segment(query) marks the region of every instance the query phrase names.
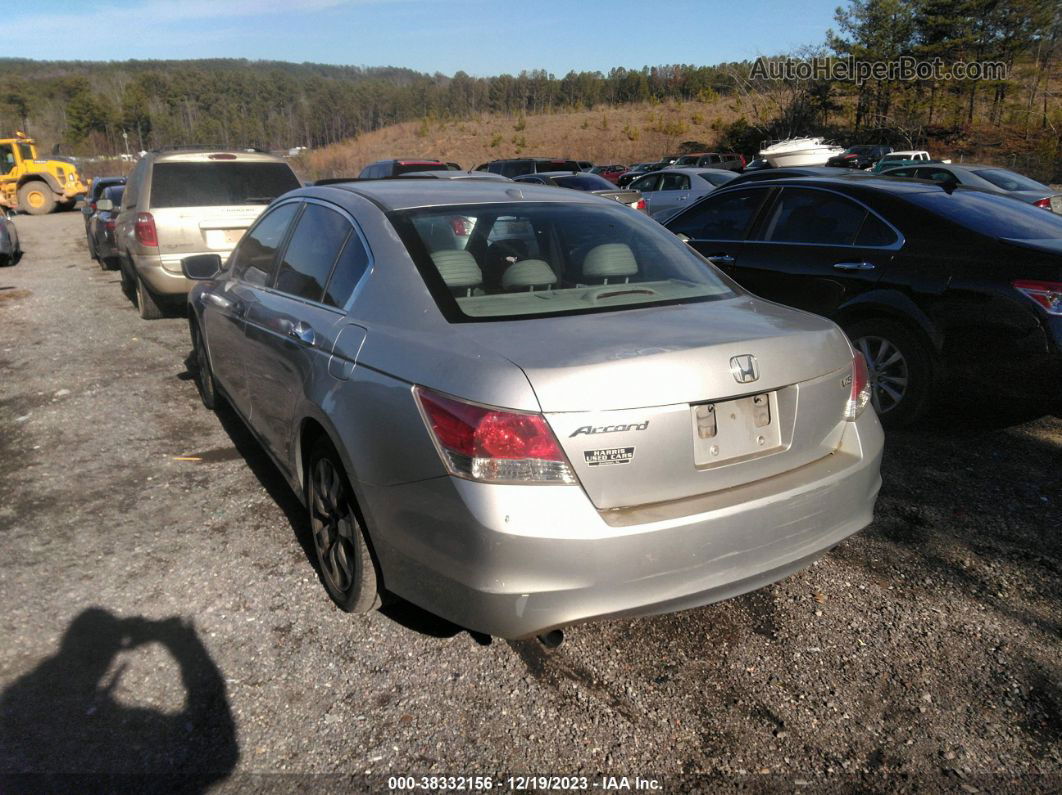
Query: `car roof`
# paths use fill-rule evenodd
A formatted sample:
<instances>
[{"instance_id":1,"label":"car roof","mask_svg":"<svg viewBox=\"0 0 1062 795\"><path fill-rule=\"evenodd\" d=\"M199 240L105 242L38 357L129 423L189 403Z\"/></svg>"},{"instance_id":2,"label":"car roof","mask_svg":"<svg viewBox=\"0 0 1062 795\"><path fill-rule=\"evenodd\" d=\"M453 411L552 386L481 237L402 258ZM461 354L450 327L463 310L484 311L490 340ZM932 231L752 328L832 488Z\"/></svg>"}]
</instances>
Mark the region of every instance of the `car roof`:
<instances>
[{"instance_id":1,"label":"car roof","mask_svg":"<svg viewBox=\"0 0 1062 795\"><path fill-rule=\"evenodd\" d=\"M484 180L440 180L393 179L350 182L298 189L287 195L314 196L338 200L337 191L358 195L370 200L386 211L436 206L531 201L556 203L561 202L597 203L603 200L587 192L557 190L552 186Z\"/></svg>"},{"instance_id":2,"label":"car roof","mask_svg":"<svg viewBox=\"0 0 1062 795\"><path fill-rule=\"evenodd\" d=\"M743 182L737 185L725 185L720 187L720 191L730 189L739 190L754 187L768 187L774 185L797 185L817 187L832 187L851 188L857 190L873 189L893 193L920 193L938 191L945 191L945 187L939 183L927 180L900 178L877 175L849 174L834 176L796 176L786 177L782 176L772 179L764 179L753 182Z\"/></svg>"},{"instance_id":3,"label":"car roof","mask_svg":"<svg viewBox=\"0 0 1062 795\"><path fill-rule=\"evenodd\" d=\"M409 172L393 177L395 179L408 179L425 178L439 180L485 180L511 182L510 178L497 174L489 172L463 171L457 171L452 170L417 171Z\"/></svg>"},{"instance_id":4,"label":"car roof","mask_svg":"<svg viewBox=\"0 0 1062 795\"><path fill-rule=\"evenodd\" d=\"M221 148L213 149L197 148L171 149L153 151L148 154L155 162L198 162L202 163L254 162L286 163L284 159L265 152L257 151L248 151L238 148L231 149ZM217 158L216 155L224 155L224 158Z\"/></svg>"}]
</instances>

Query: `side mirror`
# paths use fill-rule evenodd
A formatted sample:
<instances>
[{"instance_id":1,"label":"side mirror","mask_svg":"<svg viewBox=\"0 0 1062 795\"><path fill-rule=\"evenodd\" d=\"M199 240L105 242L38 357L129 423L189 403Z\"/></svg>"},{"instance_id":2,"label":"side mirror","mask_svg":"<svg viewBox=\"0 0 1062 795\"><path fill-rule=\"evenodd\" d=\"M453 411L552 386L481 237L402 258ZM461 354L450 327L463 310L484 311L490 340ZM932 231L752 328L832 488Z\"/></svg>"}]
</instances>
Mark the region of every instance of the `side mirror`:
<instances>
[{"instance_id":1,"label":"side mirror","mask_svg":"<svg viewBox=\"0 0 1062 795\"><path fill-rule=\"evenodd\" d=\"M182 272L187 279L200 280L211 279L220 272L222 263L220 255L214 254L200 254L181 259Z\"/></svg>"},{"instance_id":2,"label":"side mirror","mask_svg":"<svg viewBox=\"0 0 1062 795\"><path fill-rule=\"evenodd\" d=\"M96 201L96 207L97 211L110 211L114 209L114 204L112 200L106 199L100 199Z\"/></svg>"},{"instance_id":3,"label":"side mirror","mask_svg":"<svg viewBox=\"0 0 1062 795\"><path fill-rule=\"evenodd\" d=\"M676 235L681 242L685 243L690 244L691 238L683 233L677 231Z\"/></svg>"}]
</instances>

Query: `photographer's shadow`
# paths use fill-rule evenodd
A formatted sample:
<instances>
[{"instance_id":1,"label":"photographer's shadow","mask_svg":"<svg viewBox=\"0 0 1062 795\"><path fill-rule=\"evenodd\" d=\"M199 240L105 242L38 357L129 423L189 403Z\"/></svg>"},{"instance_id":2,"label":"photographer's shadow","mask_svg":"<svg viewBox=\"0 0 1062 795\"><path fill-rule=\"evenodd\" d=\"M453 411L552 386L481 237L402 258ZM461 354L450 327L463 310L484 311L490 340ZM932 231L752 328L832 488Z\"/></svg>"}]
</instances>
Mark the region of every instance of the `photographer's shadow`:
<instances>
[{"instance_id":1,"label":"photographer's shadow","mask_svg":"<svg viewBox=\"0 0 1062 795\"><path fill-rule=\"evenodd\" d=\"M122 619L96 606L83 611L68 627L57 653L5 689L0 697L0 791L18 791L43 785L46 790L78 788L81 777L102 778L118 786L143 784L153 789L160 785L169 790L200 791L230 775L240 755L223 677L192 626L177 617L159 621L137 617ZM126 668L125 653L150 644L160 644L178 665L184 696L183 708L171 712L120 703L114 693Z\"/></svg>"}]
</instances>

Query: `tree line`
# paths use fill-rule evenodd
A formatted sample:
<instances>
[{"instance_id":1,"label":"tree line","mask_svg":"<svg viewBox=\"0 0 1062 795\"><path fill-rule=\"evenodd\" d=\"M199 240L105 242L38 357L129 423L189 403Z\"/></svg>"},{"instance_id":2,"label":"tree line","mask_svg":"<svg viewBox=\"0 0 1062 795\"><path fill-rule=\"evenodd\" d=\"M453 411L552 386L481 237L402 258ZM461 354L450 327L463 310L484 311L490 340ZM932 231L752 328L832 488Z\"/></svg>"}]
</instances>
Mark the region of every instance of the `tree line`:
<instances>
[{"instance_id":1,"label":"tree line","mask_svg":"<svg viewBox=\"0 0 1062 795\"><path fill-rule=\"evenodd\" d=\"M554 74L538 70L487 77L429 74L393 67L374 68L228 59L186 61L60 62L0 59L0 131L21 128L71 154L114 154L179 143L258 146L264 148L321 147L401 121L468 118L485 113L518 115L650 101L723 100L740 110L742 118L721 131L719 145L749 153L765 138L822 133L849 142L874 141L920 146L928 140L957 140L974 128L981 140L995 132L1001 147L1032 153L1042 165L1035 170L1062 180L1062 4L1055 0L850 0L835 12L836 27L821 41L787 57L891 62L903 58L949 63L991 61L1006 64L1008 74L999 80L871 79L859 83L828 77L781 81L756 78L750 62L704 66L680 64Z\"/></svg>"},{"instance_id":2,"label":"tree line","mask_svg":"<svg viewBox=\"0 0 1062 795\"><path fill-rule=\"evenodd\" d=\"M400 68L368 68L239 60L88 62L43 62L0 58L0 130L25 129L44 141L60 143L71 153L119 154L128 146L131 151L178 143L257 146L274 149L298 146L320 147L398 122L421 118L465 118L479 113L534 114L556 109L672 99L690 99L733 90L725 68L681 65L613 69L609 72L571 72L561 77L539 70L477 78L463 73L430 75Z\"/></svg>"}]
</instances>

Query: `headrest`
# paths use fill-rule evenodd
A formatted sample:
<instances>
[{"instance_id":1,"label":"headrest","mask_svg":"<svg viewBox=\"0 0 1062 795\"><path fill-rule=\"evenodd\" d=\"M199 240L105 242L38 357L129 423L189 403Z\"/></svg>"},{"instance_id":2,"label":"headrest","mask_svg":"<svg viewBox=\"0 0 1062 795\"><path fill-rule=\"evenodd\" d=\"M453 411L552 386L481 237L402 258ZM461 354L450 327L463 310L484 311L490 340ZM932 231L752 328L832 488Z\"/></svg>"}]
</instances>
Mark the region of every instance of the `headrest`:
<instances>
[{"instance_id":1,"label":"headrest","mask_svg":"<svg viewBox=\"0 0 1062 795\"><path fill-rule=\"evenodd\" d=\"M638 274L638 266L632 251L626 244L618 243L599 244L586 254L583 264L583 277L596 277L600 278L632 276Z\"/></svg>"},{"instance_id":2,"label":"headrest","mask_svg":"<svg viewBox=\"0 0 1062 795\"><path fill-rule=\"evenodd\" d=\"M464 250L445 250L432 252L430 256L447 286L453 288L470 288L479 286L482 282L482 273L474 257L468 252Z\"/></svg>"},{"instance_id":3,"label":"headrest","mask_svg":"<svg viewBox=\"0 0 1062 795\"><path fill-rule=\"evenodd\" d=\"M502 277L502 288L507 289L522 288L540 286L549 286L557 283L557 276L545 261L538 259L527 259L516 262L506 269Z\"/></svg>"}]
</instances>

